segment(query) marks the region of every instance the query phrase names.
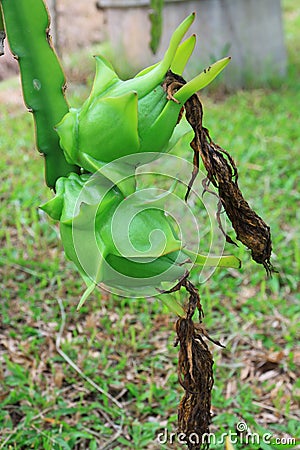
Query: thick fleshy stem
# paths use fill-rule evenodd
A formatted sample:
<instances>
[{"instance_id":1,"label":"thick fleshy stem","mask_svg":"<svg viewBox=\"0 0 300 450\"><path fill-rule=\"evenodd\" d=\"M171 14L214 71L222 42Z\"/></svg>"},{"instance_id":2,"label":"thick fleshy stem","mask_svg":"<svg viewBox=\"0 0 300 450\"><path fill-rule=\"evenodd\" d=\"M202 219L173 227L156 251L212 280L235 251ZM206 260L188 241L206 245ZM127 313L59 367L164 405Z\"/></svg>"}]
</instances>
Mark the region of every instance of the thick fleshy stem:
<instances>
[{"instance_id":1,"label":"thick fleshy stem","mask_svg":"<svg viewBox=\"0 0 300 450\"><path fill-rule=\"evenodd\" d=\"M69 110L68 104L64 95L65 83L65 78L57 56L52 46L49 30L49 16L43 0L1 0L1 4L7 37L12 52L18 61L20 69L24 101L27 107L33 114L35 122L37 148L45 157L45 170L46 182L49 187L54 188L57 179L72 172L80 172L78 167L67 163L59 143L59 139L54 127Z\"/></svg>"}]
</instances>

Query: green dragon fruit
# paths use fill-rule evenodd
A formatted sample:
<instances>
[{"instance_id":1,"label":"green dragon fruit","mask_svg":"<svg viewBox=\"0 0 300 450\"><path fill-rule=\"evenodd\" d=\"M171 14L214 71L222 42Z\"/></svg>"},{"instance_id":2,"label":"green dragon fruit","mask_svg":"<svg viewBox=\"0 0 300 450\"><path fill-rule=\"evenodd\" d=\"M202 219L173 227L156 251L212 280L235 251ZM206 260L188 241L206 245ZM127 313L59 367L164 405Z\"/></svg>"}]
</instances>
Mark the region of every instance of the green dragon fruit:
<instances>
[{"instance_id":1,"label":"green dragon fruit","mask_svg":"<svg viewBox=\"0 0 300 450\"><path fill-rule=\"evenodd\" d=\"M175 31L162 61L145 69L132 79L124 81L120 80L109 63L100 57L96 57L96 75L90 96L79 109L71 109L56 127L66 159L70 163L79 166L89 173L73 174L59 178L56 184L56 196L42 207L54 219L60 221L61 237L67 257L74 262L87 285L87 289L81 300L80 305L95 287L101 283L111 288L142 295L155 292L166 283L175 283L195 264L210 266L239 267L239 260L231 256L219 257L202 256L191 250L179 235L173 219L165 212L164 202L170 193L156 195L148 190L137 190L135 168L160 156L162 152L167 152L192 130L184 119L178 123L181 110L186 100L195 92L208 84L228 64L228 58L218 62L183 86L170 99L162 86L168 70L181 74L194 48L195 35L181 43L182 38L194 20L194 14L190 14Z\"/></svg>"},{"instance_id":2,"label":"green dragon fruit","mask_svg":"<svg viewBox=\"0 0 300 450\"><path fill-rule=\"evenodd\" d=\"M174 282L183 276L192 263L210 266L239 267L239 260L232 256L215 257L199 255L187 248L185 243L178 237L174 220L164 212L164 203L170 192L168 191L162 195L156 195L156 191L146 190L137 191L130 197L125 198L118 187L100 173L93 175L85 174L79 175L72 173L67 177L61 177L56 184L56 196L41 207L54 219L60 221L61 237L67 257L74 262L88 287L88 294L97 285L101 283L111 288L116 288L126 292L139 292L144 294L162 286L167 282Z\"/></svg>"}]
</instances>

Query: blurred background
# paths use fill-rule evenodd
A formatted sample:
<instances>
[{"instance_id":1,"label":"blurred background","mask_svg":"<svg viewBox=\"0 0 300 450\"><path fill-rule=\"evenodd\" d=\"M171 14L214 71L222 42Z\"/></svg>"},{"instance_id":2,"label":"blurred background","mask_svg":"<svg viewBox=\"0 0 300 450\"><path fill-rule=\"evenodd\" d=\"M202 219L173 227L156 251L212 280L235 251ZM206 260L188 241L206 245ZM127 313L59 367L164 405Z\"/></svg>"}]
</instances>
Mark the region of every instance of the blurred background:
<instances>
[{"instance_id":1,"label":"blurred background","mask_svg":"<svg viewBox=\"0 0 300 450\"><path fill-rule=\"evenodd\" d=\"M149 0L107 0L89 1L79 0L75 3L70 0L48 0L48 6L52 17L51 32L57 50L62 57L81 49L95 46L97 50L106 53L120 74L126 76L134 73L162 58L173 31L190 12L196 11L196 19L189 32L197 34L197 45L187 73L190 78L206 66L218 59L230 55L233 59L222 79L222 83L230 89L253 86L268 82L275 81L286 74L287 64L286 50L284 40L281 0L265 0L261 2L254 0L168 0L156 2ZM7 69L18 70L8 57L2 64L0 75L3 79L5 75L3 67L7 65ZM156 41L151 51L150 45L152 33L154 33ZM155 12L151 7L152 3L162 4Z\"/></svg>"},{"instance_id":2,"label":"blurred background","mask_svg":"<svg viewBox=\"0 0 300 450\"><path fill-rule=\"evenodd\" d=\"M217 435L236 431L239 422L245 422L250 433L271 434L272 442L237 444L236 448L248 450L298 448L295 440L300 438L300 365L299 326L300 320L299 275L300 271L299 162L300 135L299 118L300 90L300 6L298 0L232 0L166 1L162 17L162 34L155 56L150 49L151 27L149 16L152 11L147 0L105 0L93 1L49 0L48 4L54 18L51 31L68 80L68 100L72 106L80 106L89 93L94 75L94 54L103 54L113 62L124 77L159 59L166 48L168 37L183 17L195 10L198 15L193 30L198 36L197 50L185 75L187 79L213 61L230 53L234 59L209 90L200 93L204 108L204 123L214 140L231 153L239 169L239 184L247 200L271 227L273 242L273 263L279 272L267 279L263 268L252 261L247 250L226 244L225 253L237 255L243 262L242 270L217 269L207 283L198 286L205 313L204 323L211 336L225 345L224 349L210 345L215 360L211 431ZM59 228L38 207L53 195L44 185L43 162L35 148L33 120L24 107L16 64L8 50L0 60L0 116L1 120L0 153L1 180L0 189L0 425L0 449L146 449L153 450L183 448L176 444L159 445L156 439L158 431L166 428L169 433L176 431L176 410L183 392L178 383L176 369L178 349L174 347L176 317L156 298L138 299L121 298L98 289L78 313L76 308L84 287L71 263L65 259L59 236ZM192 161L192 150L187 146L178 150L178 155ZM200 221L203 212L196 202L191 204ZM192 280L198 285L198 274L193 271ZM224 443L212 448L224 450Z\"/></svg>"}]
</instances>

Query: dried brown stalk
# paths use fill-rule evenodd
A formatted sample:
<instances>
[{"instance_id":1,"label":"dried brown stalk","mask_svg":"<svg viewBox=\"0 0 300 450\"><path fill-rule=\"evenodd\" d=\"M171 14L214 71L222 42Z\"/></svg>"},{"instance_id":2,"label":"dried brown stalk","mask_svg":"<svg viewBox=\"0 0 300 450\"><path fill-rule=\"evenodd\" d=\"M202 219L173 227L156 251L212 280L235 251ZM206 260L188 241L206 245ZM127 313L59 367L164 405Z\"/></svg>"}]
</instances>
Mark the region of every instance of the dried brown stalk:
<instances>
[{"instance_id":1,"label":"dried brown stalk","mask_svg":"<svg viewBox=\"0 0 300 450\"><path fill-rule=\"evenodd\" d=\"M198 95L194 94L186 102L180 113L179 122L185 108L186 118L194 131L194 137L190 145L194 151L193 170L185 198L187 199L199 170L199 163L200 155L208 177L203 181L204 192L210 192L218 196L219 202L216 214L218 223L228 242L236 244L224 231L220 218L223 207L236 233L236 238L250 249L253 260L264 265L268 275L273 270L270 260L272 248L270 228L263 220L249 205L244 198L238 184L238 171L234 161L230 154L212 141L208 130L202 126L203 114L203 108ZM211 413L211 392L213 385L213 357L203 337L205 337L220 346L220 343L211 339L202 324L203 312L198 291L188 279L188 272L170 292L185 288L189 294L186 316L179 318L176 324L177 338L176 345L180 344L178 364L178 379L185 391L179 406L178 415L178 433L183 433L189 450L200 450L209 448L208 438ZM162 85L167 95L167 99L177 101L174 97L175 92L187 82L182 78L169 70ZM193 322L193 315L197 309L199 313L199 323ZM210 182L217 190L218 194L208 189Z\"/></svg>"},{"instance_id":2,"label":"dried brown stalk","mask_svg":"<svg viewBox=\"0 0 300 450\"><path fill-rule=\"evenodd\" d=\"M189 183L185 199L186 201L199 170L199 159L200 155L207 173L207 178L204 183L204 191L208 191L209 184L211 183L218 189L219 205L216 215L219 225L229 243L235 243L224 231L221 224L220 215L223 207L235 231L237 239L250 249L253 260L258 263L263 264L268 274L272 273L273 268L270 261L272 246L270 228L263 220L249 205L243 197L242 193L238 185L238 171L234 161L230 154L212 141L208 130L202 126L203 114L203 110L201 102L197 94L193 94L185 103L186 119L190 124L194 131L194 137L190 145L194 152L194 167L191 179ZM174 94L182 85L186 83L183 78L169 71L166 76L163 86L169 99L174 101Z\"/></svg>"},{"instance_id":3,"label":"dried brown stalk","mask_svg":"<svg viewBox=\"0 0 300 450\"><path fill-rule=\"evenodd\" d=\"M184 287L189 294L186 316L178 319L176 324L177 340L175 345L180 344L178 363L178 379L185 392L178 409L178 433L183 433L186 442L189 450L195 450L206 449L210 446L207 440L211 418L211 393L214 381L213 376L213 357L206 343L203 338L204 336L216 344L222 346L219 342L211 339L202 324L203 312L198 291L188 279L188 272L169 292L174 292ZM197 310L199 314L199 323L193 322L193 316Z\"/></svg>"}]
</instances>

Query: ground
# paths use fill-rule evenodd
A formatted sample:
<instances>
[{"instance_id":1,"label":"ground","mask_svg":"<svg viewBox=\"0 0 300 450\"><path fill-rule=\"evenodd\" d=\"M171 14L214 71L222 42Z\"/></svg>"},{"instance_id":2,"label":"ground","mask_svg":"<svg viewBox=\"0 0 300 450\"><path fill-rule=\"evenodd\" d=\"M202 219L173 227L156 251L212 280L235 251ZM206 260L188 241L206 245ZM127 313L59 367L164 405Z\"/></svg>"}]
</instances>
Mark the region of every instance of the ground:
<instances>
[{"instance_id":1,"label":"ground","mask_svg":"<svg viewBox=\"0 0 300 450\"><path fill-rule=\"evenodd\" d=\"M1 116L0 157L2 170L0 214L0 281L1 303L0 340L0 449L125 449L150 450L183 448L177 443L170 444L171 434L176 428L176 410L183 392L178 383L176 369L178 349L174 345L176 317L157 299L126 299L98 290L78 313L75 309L84 287L74 267L66 260L60 243L58 226L37 208L53 194L44 186L42 159L34 149L32 116L25 112L17 77L0 83ZM217 270L207 284L199 286L205 314L205 324L211 335L225 345L224 349L210 345L215 360L211 431L220 439L221 433L238 432L238 439L242 439L242 426L246 426L252 437L257 432L261 437L260 444L243 442L235 444L235 449L262 450L294 448L291 439L299 438L300 366L299 325L300 320L299 275L300 268L299 241L299 129L300 74L299 51L300 10L292 0L284 0L285 31L290 61L288 78L280 82L280 86L239 92L220 98L204 95L205 123L214 139L233 154L240 170L240 184L248 200L271 226L273 238L273 263L280 272L267 279L263 268L254 264L245 250L226 245L225 251L242 258L242 270ZM73 106L79 104L90 89L83 85L70 83L70 100ZM74 81L91 80L92 75L73 67L80 51L68 59L69 73L78 76ZM159 445L157 434L168 430L169 443ZM191 160L191 150L182 149L182 155ZM218 450L224 449L224 443L210 446ZM272 434L272 444L266 441Z\"/></svg>"}]
</instances>

